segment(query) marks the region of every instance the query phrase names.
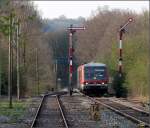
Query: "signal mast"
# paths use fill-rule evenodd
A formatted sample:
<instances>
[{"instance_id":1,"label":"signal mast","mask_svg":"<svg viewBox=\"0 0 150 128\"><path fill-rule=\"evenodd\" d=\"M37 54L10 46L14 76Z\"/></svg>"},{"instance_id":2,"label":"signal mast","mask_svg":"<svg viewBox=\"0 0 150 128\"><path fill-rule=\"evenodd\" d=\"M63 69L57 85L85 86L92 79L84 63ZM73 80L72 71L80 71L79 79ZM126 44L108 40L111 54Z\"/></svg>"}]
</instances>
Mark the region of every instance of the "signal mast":
<instances>
[{"instance_id":1,"label":"signal mast","mask_svg":"<svg viewBox=\"0 0 150 128\"><path fill-rule=\"evenodd\" d=\"M118 67L119 73L119 77L122 77L122 59L123 61L122 56L122 41L123 33L125 33L125 29L127 25L133 21L133 18L129 18L127 22L122 26L120 27L119 32L119 58Z\"/></svg>"},{"instance_id":2,"label":"signal mast","mask_svg":"<svg viewBox=\"0 0 150 128\"><path fill-rule=\"evenodd\" d=\"M73 90L72 78L73 70L73 53L74 51L73 46L73 42L72 38L73 40L73 35L76 31L81 30L85 30L85 27L73 27L73 25L70 25L70 28L69 26L67 30L69 31L69 58L68 56L69 60L69 93L71 97Z\"/></svg>"}]
</instances>

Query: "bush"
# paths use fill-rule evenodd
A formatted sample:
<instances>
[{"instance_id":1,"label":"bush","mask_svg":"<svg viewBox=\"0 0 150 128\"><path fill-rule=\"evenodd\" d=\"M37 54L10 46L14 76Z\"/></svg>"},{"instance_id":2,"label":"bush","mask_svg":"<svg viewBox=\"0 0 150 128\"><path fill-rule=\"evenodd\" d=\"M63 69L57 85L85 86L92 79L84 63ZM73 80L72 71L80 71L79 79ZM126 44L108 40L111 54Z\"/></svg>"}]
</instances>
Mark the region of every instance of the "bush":
<instances>
[{"instance_id":1,"label":"bush","mask_svg":"<svg viewBox=\"0 0 150 128\"><path fill-rule=\"evenodd\" d=\"M115 74L114 79L112 85L115 91L116 95L116 97L127 97L127 88L126 88L124 83L125 81L125 74L123 73L122 77L120 77L118 72L116 72L116 76Z\"/></svg>"}]
</instances>

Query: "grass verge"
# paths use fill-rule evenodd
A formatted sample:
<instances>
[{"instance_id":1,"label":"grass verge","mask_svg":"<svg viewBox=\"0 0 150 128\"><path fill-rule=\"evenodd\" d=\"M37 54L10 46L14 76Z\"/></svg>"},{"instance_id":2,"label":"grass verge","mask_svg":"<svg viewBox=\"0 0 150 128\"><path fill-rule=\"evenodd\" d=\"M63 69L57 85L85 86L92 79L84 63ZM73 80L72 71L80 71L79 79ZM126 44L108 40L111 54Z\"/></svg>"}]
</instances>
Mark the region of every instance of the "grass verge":
<instances>
[{"instance_id":1,"label":"grass verge","mask_svg":"<svg viewBox=\"0 0 150 128\"><path fill-rule=\"evenodd\" d=\"M0 101L0 116L6 116L10 119L9 123L14 123L18 121L25 113L25 111L28 105L28 102L24 101L13 101L13 108L11 108L10 110L8 101Z\"/></svg>"}]
</instances>

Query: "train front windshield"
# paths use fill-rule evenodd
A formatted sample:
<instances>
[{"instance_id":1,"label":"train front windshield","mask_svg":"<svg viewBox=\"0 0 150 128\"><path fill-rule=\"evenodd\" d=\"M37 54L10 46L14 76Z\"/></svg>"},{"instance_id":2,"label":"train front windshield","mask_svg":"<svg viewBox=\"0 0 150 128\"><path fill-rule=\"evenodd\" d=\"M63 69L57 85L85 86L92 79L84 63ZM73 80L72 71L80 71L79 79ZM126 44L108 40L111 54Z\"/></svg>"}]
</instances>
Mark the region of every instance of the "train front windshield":
<instances>
[{"instance_id":1,"label":"train front windshield","mask_svg":"<svg viewBox=\"0 0 150 128\"><path fill-rule=\"evenodd\" d=\"M101 80L105 79L106 75L106 67L102 66L97 67L99 66L95 67L85 67L84 71L85 69L85 75L84 73L85 77L85 80Z\"/></svg>"}]
</instances>

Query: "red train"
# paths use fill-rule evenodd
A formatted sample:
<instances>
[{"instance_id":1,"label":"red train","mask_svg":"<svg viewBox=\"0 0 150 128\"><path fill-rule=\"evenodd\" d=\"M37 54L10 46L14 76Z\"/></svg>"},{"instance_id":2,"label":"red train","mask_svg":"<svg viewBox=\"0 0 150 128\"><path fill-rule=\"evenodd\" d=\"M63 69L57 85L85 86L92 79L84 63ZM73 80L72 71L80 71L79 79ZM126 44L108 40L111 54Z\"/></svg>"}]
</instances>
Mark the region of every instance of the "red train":
<instances>
[{"instance_id":1,"label":"red train","mask_svg":"<svg viewBox=\"0 0 150 128\"><path fill-rule=\"evenodd\" d=\"M91 62L93 63L89 63L79 66L77 70L77 85L80 90L86 93L87 92L91 91L103 93L107 93L109 80L108 71L107 66L105 64L99 63L95 63Z\"/></svg>"}]
</instances>

